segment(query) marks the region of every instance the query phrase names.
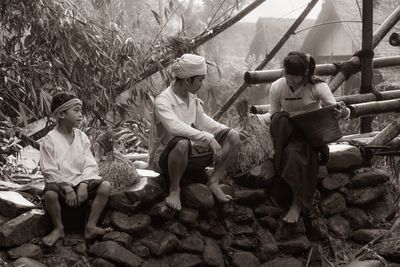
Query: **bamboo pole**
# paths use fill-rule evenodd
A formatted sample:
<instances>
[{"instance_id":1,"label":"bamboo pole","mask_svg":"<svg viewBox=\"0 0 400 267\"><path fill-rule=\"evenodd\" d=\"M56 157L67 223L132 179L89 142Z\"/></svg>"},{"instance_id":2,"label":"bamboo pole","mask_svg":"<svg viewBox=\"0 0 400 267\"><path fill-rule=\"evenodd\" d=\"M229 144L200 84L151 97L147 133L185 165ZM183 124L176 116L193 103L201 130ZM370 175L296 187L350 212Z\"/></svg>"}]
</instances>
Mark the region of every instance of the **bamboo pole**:
<instances>
[{"instance_id":1,"label":"bamboo pole","mask_svg":"<svg viewBox=\"0 0 400 267\"><path fill-rule=\"evenodd\" d=\"M400 19L400 7L399 5L389 16L381 25L374 34L373 37L373 48L375 48L383 38L396 24ZM336 75L329 84L329 86L333 92L337 90L337 89L346 79L346 77L343 72L338 72ZM360 65L360 59L358 56L354 56L349 59L348 63L354 66L354 70L358 69Z\"/></svg>"},{"instance_id":2,"label":"bamboo pole","mask_svg":"<svg viewBox=\"0 0 400 267\"><path fill-rule=\"evenodd\" d=\"M375 101L379 101L390 100L400 98L400 90L392 90L390 91L385 91L376 93L360 94L344 96L336 97L335 98L337 102L343 101L346 105L349 105L370 102ZM264 105L252 105L250 108L250 112L254 114L263 114L268 112L270 107L269 103Z\"/></svg>"},{"instance_id":3,"label":"bamboo pole","mask_svg":"<svg viewBox=\"0 0 400 267\"><path fill-rule=\"evenodd\" d=\"M283 69L274 69L272 70L267 70L251 71L245 72L244 77L245 83L249 84L270 83L282 77L283 75ZM381 57L373 59L373 67L374 69L386 67L400 66L400 56L391 56L387 57ZM339 70L334 64L317 64L315 71L315 75L322 76L329 76L337 74Z\"/></svg>"},{"instance_id":4,"label":"bamboo pole","mask_svg":"<svg viewBox=\"0 0 400 267\"><path fill-rule=\"evenodd\" d=\"M389 39L389 43L393 46L400 46L400 34L398 32L394 32L390 35Z\"/></svg>"},{"instance_id":5,"label":"bamboo pole","mask_svg":"<svg viewBox=\"0 0 400 267\"><path fill-rule=\"evenodd\" d=\"M319 0L311 0L303 11L282 37L276 44L263 60L256 68L256 70L260 70L264 68L274 57L281 48L295 31L297 28L303 21L318 1ZM246 83L242 83L242 85L234 92L223 106L219 110L216 114L212 117L217 120L220 119L224 112L226 112L229 108L235 101L244 91L248 86Z\"/></svg>"},{"instance_id":6,"label":"bamboo pole","mask_svg":"<svg viewBox=\"0 0 400 267\"><path fill-rule=\"evenodd\" d=\"M350 111L351 111L350 118L355 118L359 117L377 115L377 114L393 112L399 112L400 110L400 99L393 99L395 100L378 101L363 103L359 104L349 105Z\"/></svg>"},{"instance_id":7,"label":"bamboo pole","mask_svg":"<svg viewBox=\"0 0 400 267\"><path fill-rule=\"evenodd\" d=\"M400 119L397 119L388 125L368 142L368 145L385 145L392 140L397 137L400 133Z\"/></svg>"}]
</instances>

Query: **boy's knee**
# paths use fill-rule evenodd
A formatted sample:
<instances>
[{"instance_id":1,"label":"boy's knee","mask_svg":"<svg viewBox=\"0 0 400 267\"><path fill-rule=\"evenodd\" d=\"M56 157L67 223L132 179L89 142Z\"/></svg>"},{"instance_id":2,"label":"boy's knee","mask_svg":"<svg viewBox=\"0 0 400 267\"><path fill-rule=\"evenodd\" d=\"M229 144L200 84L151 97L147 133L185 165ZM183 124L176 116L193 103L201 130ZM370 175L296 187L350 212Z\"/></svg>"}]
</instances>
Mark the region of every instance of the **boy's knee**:
<instances>
[{"instance_id":1,"label":"boy's knee","mask_svg":"<svg viewBox=\"0 0 400 267\"><path fill-rule=\"evenodd\" d=\"M186 139L182 139L178 141L177 142L174 148L174 151L178 152L179 154L186 155L188 153L190 145L190 141Z\"/></svg>"},{"instance_id":2,"label":"boy's knee","mask_svg":"<svg viewBox=\"0 0 400 267\"><path fill-rule=\"evenodd\" d=\"M100 185L97 191L97 194L101 194L107 196L110 194L111 188L112 188L110 183L107 181L103 181Z\"/></svg>"},{"instance_id":3,"label":"boy's knee","mask_svg":"<svg viewBox=\"0 0 400 267\"><path fill-rule=\"evenodd\" d=\"M58 193L55 191L47 191L46 193L45 191L44 197L45 201L58 201Z\"/></svg>"}]
</instances>

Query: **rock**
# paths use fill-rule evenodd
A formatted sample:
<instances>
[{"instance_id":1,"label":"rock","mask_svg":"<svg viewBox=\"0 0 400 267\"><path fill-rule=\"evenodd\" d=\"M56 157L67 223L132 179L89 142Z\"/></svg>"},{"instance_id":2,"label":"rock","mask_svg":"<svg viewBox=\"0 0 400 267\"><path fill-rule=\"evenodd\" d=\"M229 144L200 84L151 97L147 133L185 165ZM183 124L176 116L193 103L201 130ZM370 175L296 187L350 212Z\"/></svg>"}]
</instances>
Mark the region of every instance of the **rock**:
<instances>
[{"instance_id":1,"label":"rock","mask_svg":"<svg viewBox=\"0 0 400 267\"><path fill-rule=\"evenodd\" d=\"M93 261L91 266L94 267L116 267L115 265L110 262L105 260L101 258L98 258Z\"/></svg>"},{"instance_id":2,"label":"rock","mask_svg":"<svg viewBox=\"0 0 400 267\"><path fill-rule=\"evenodd\" d=\"M152 207L156 204L164 199L164 192L160 184L156 178L143 177L139 183L130 188L120 192L116 192L111 194L108 202L108 206L111 210L115 210L128 213L137 213L138 211L147 210Z\"/></svg>"},{"instance_id":3,"label":"rock","mask_svg":"<svg viewBox=\"0 0 400 267\"><path fill-rule=\"evenodd\" d=\"M132 236L127 233L123 232L116 231L112 231L107 233L103 236L103 240L106 241L111 240L116 242L125 247L129 247L132 241Z\"/></svg>"},{"instance_id":4,"label":"rock","mask_svg":"<svg viewBox=\"0 0 400 267\"><path fill-rule=\"evenodd\" d=\"M33 209L7 222L0 227L0 247L11 247L20 245L29 241L35 237L43 236L50 232L50 223L49 219L43 210Z\"/></svg>"},{"instance_id":5,"label":"rock","mask_svg":"<svg viewBox=\"0 0 400 267\"><path fill-rule=\"evenodd\" d=\"M388 233L389 231L390 230L382 229L361 229L354 231L352 234L352 238L356 241L360 242L361 243L367 243L380 236Z\"/></svg>"},{"instance_id":6,"label":"rock","mask_svg":"<svg viewBox=\"0 0 400 267\"><path fill-rule=\"evenodd\" d=\"M348 184L350 179L349 180L349 175L345 173L330 173L328 177L324 178L321 183L323 188L326 190L330 191L336 189L337 189Z\"/></svg>"},{"instance_id":7,"label":"rock","mask_svg":"<svg viewBox=\"0 0 400 267\"><path fill-rule=\"evenodd\" d=\"M255 167L253 167L248 171L242 174L235 176L234 179L235 183L244 187L249 188L264 188L272 181L275 174L274 168L273 164L271 160L268 160Z\"/></svg>"},{"instance_id":8,"label":"rock","mask_svg":"<svg viewBox=\"0 0 400 267\"><path fill-rule=\"evenodd\" d=\"M165 201L158 203L150 209L149 214L149 215L154 216L163 220L169 220L173 218L175 216L176 210L171 208L168 206L167 205Z\"/></svg>"},{"instance_id":9,"label":"rock","mask_svg":"<svg viewBox=\"0 0 400 267\"><path fill-rule=\"evenodd\" d=\"M400 240L399 236L392 236L394 237L384 239L379 242L371 247L372 251L376 252L379 255L391 261L396 262L400 262Z\"/></svg>"},{"instance_id":10,"label":"rock","mask_svg":"<svg viewBox=\"0 0 400 267\"><path fill-rule=\"evenodd\" d=\"M251 251L255 250L259 246L259 242L257 238L253 236L249 235L243 235L239 236L235 236L232 242L232 247L239 249Z\"/></svg>"},{"instance_id":11,"label":"rock","mask_svg":"<svg viewBox=\"0 0 400 267\"><path fill-rule=\"evenodd\" d=\"M259 241L259 247L256 253L256 255L261 261L265 261L270 259L273 254L279 250L278 245L271 233L268 231L266 231L260 227L256 230L256 235Z\"/></svg>"},{"instance_id":12,"label":"rock","mask_svg":"<svg viewBox=\"0 0 400 267\"><path fill-rule=\"evenodd\" d=\"M335 193L330 194L322 200L320 204L320 208L323 213L324 214L328 216L336 214L342 212L346 210L346 203L345 199L343 195L335 192Z\"/></svg>"},{"instance_id":13,"label":"rock","mask_svg":"<svg viewBox=\"0 0 400 267\"><path fill-rule=\"evenodd\" d=\"M254 206L261 203L265 200L266 195L264 190L262 189L248 189L246 190L237 190L234 195L236 199L236 203L243 205L252 206Z\"/></svg>"},{"instance_id":14,"label":"rock","mask_svg":"<svg viewBox=\"0 0 400 267\"><path fill-rule=\"evenodd\" d=\"M335 215L329 218L328 223L329 229L338 237L342 239L348 239L350 236L351 229L348 221L340 215L338 214Z\"/></svg>"},{"instance_id":15,"label":"rock","mask_svg":"<svg viewBox=\"0 0 400 267\"><path fill-rule=\"evenodd\" d=\"M239 223L250 223L254 222L255 218L252 209L243 207L237 207L237 208L234 213L234 219L233 217L234 222Z\"/></svg>"},{"instance_id":16,"label":"rock","mask_svg":"<svg viewBox=\"0 0 400 267\"><path fill-rule=\"evenodd\" d=\"M234 235L253 234L254 234L254 230L249 226L247 225L234 225L236 226L232 228L230 232Z\"/></svg>"},{"instance_id":17,"label":"rock","mask_svg":"<svg viewBox=\"0 0 400 267\"><path fill-rule=\"evenodd\" d=\"M89 253L97 257L100 257L110 261L117 264L117 266L139 267L143 261L143 259L139 257L127 249L123 247L114 241L104 241L102 242L97 242L92 245L89 250Z\"/></svg>"},{"instance_id":18,"label":"rock","mask_svg":"<svg viewBox=\"0 0 400 267\"><path fill-rule=\"evenodd\" d=\"M206 185L198 183L193 183L183 188L183 201L186 206L197 209L209 210L214 207L215 202L212 194L208 187Z\"/></svg>"},{"instance_id":19,"label":"rock","mask_svg":"<svg viewBox=\"0 0 400 267\"><path fill-rule=\"evenodd\" d=\"M207 238L205 244L203 254L204 261L207 265L212 266L224 266L224 260L223 255L219 246L217 242L212 239Z\"/></svg>"},{"instance_id":20,"label":"rock","mask_svg":"<svg viewBox=\"0 0 400 267\"><path fill-rule=\"evenodd\" d=\"M165 263L166 264L161 264L161 263L153 259L150 259L148 260L141 265L141 267L169 267L169 264Z\"/></svg>"},{"instance_id":21,"label":"rock","mask_svg":"<svg viewBox=\"0 0 400 267\"><path fill-rule=\"evenodd\" d=\"M219 239L223 237L227 234L227 230L225 228L221 223L217 222L216 222L211 225L208 233L203 233L206 235L216 239Z\"/></svg>"},{"instance_id":22,"label":"rock","mask_svg":"<svg viewBox=\"0 0 400 267\"><path fill-rule=\"evenodd\" d=\"M199 237L192 234L192 235L189 236L181 240L179 249L181 251L193 253L202 253L204 249L204 244L203 240Z\"/></svg>"},{"instance_id":23,"label":"rock","mask_svg":"<svg viewBox=\"0 0 400 267\"><path fill-rule=\"evenodd\" d=\"M26 257L22 257L13 262L13 266L33 267L45 267L47 266L33 259L31 259Z\"/></svg>"},{"instance_id":24,"label":"rock","mask_svg":"<svg viewBox=\"0 0 400 267\"><path fill-rule=\"evenodd\" d=\"M247 267L251 266L252 267L256 267L260 266L260 263L256 256L249 252L239 251L237 251L233 253L232 260L232 265L236 267Z\"/></svg>"},{"instance_id":25,"label":"rock","mask_svg":"<svg viewBox=\"0 0 400 267\"><path fill-rule=\"evenodd\" d=\"M372 218L371 222L375 225L384 223L388 220L390 216L394 216L394 215L398 210L398 206L394 204L397 203L397 197L394 192L398 192L397 189L391 188L391 183L385 183L386 189L383 197L373 202L363 206L362 209Z\"/></svg>"},{"instance_id":26,"label":"rock","mask_svg":"<svg viewBox=\"0 0 400 267\"><path fill-rule=\"evenodd\" d=\"M154 256L159 257L168 253L175 250L178 246L179 245L179 241L177 237L173 234L169 232L161 231L155 231L148 237L141 240L140 242L144 245L149 248L150 251Z\"/></svg>"},{"instance_id":27,"label":"rock","mask_svg":"<svg viewBox=\"0 0 400 267\"><path fill-rule=\"evenodd\" d=\"M283 222L283 220L278 221L278 225L276 231L274 235L276 240L287 240L293 238L293 236L297 236L306 233L306 230L303 218L299 216L299 219L297 223L290 224Z\"/></svg>"},{"instance_id":28,"label":"rock","mask_svg":"<svg viewBox=\"0 0 400 267\"><path fill-rule=\"evenodd\" d=\"M137 214L132 216L128 216L127 214L120 212L113 212L111 215L111 222L113 226L117 229L121 231L133 234L136 233L140 233L144 231L150 224L151 220L150 216L143 214Z\"/></svg>"},{"instance_id":29,"label":"rock","mask_svg":"<svg viewBox=\"0 0 400 267\"><path fill-rule=\"evenodd\" d=\"M352 177L351 182L349 185L350 188L371 187L378 186L376 185L382 184L389 180L390 176L385 170L383 170L375 168L365 167L367 168L360 168L354 171L354 176Z\"/></svg>"},{"instance_id":30,"label":"rock","mask_svg":"<svg viewBox=\"0 0 400 267\"><path fill-rule=\"evenodd\" d=\"M270 231L274 233L276 231L278 224L276 220L272 217L268 216L263 216L265 217L259 218L259 222L262 226L266 228Z\"/></svg>"},{"instance_id":31,"label":"rock","mask_svg":"<svg viewBox=\"0 0 400 267\"><path fill-rule=\"evenodd\" d=\"M195 223L199 215L199 213L197 210L189 208L183 207L178 213L178 220L182 223L188 224L192 224Z\"/></svg>"},{"instance_id":32,"label":"rock","mask_svg":"<svg viewBox=\"0 0 400 267\"><path fill-rule=\"evenodd\" d=\"M294 254L300 252L302 252L310 248L311 244L311 243L307 238L306 236L299 236L294 239L280 243L279 246L280 249L285 253L290 254Z\"/></svg>"},{"instance_id":33,"label":"rock","mask_svg":"<svg viewBox=\"0 0 400 267\"><path fill-rule=\"evenodd\" d=\"M195 255L190 254L186 253L178 253L180 254L175 254L171 255L171 259L170 266L179 267L190 267L201 266L202 262L201 258Z\"/></svg>"},{"instance_id":34,"label":"rock","mask_svg":"<svg viewBox=\"0 0 400 267\"><path fill-rule=\"evenodd\" d=\"M347 170L353 168L361 166L362 162L362 154L358 148L350 145L342 144L329 145L330 152L329 159L327 166L328 170L333 171Z\"/></svg>"},{"instance_id":35,"label":"rock","mask_svg":"<svg viewBox=\"0 0 400 267\"><path fill-rule=\"evenodd\" d=\"M39 246L34 244L29 243L25 243L18 247L11 249L7 251L7 255L10 259L15 260L21 257L25 257L35 259L40 259L43 255L43 254Z\"/></svg>"},{"instance_id":36,"label":"rock","mask_svg":"<svg viewBox=\"0 0 400 267\"><path fill-rule=\"evenodd\" d=\"M176 221L171 221L171 222L165 225L164 229L169 231L170 232L174 234L180 238L182 238L188 236L188 231L186 226Z\"/></svg>"},{"instance_id":37,"label":"rock","mask_svg":"<svg viewBox=\"0 0 400 267\"><path fill-rule=\"evenodd\" d=\"M362 210L358 208L352 207L350 207L342 214L344 218L345 218L349 221L351 229L356 230L362 228L367 228L371 226L371 223L366 213Z\"/></svg>"},{"instance_id":38,"label":"rock","mask_svg":"<svg viewBox=\"0 0 400 267\"><path fill-rule=\"evenodd\" d=\"M86 256L87 252L87 248L85 243L84 242L80 242L78 243L74 246L72 250L79 255Z\"/></svg>"},{"instance_id":39,"label":"rock","mask_svg":"<svg viewBox=\"0 0 400 267\"><path fill-rule=\"evenodd\" d=\"M383 185L377 185L379 186L371 187L354 189L350 189L345 193L346 199L347 202L352 205L363 205L368 204L383 196L385 192L385 186Z\"/></svg>"},{"instance_id":40,"label":"rock","mask_svg":"<svg viewBox=\"0 0 400 267\"><path fill-rule=\"evenodd\" d=\"M364 261L354 260L345 266L348 267L383 267L388 265L383 265L383 263L381 261L377 260L368 260Z\"/></svg>"},{"instance_id":41,"label":"rock","mask_svg":"<svg viewBox=\"0 0 400 267\"><path fill-rule=\"evenodd\" d=\"M266 262L261 265L261 267L287 267L302 267L304 266L302 262L295 258L291 257L278 257L280 258L275 258L274 260Z\"/></svg>"},{"instance_id":42,"label":"rock","mask_svg":"<svg viewBox=\"0 0 400 267\"><path fill-rule=\"evenodd\" d=\"M275 218L283 216L285 213L285 211L283 209L271 206L265 205L266 204L261 204L254 209L254 214L258 217L269 216Z\"/></svg>"},{"instance_id":43,"label":"rock","mask_svg":"<svg viewBox=\"0 0 400 267\"><path fill-rule=\"evenodd\" d=\"M146 258L150 255L150 252L148 248L143 245L142 245L139 243L134 243L129 246L129 250L133 252L135 254L139 256L139 257Z\"/></svg>"},{"instance_id":44,"label":"rock","mask_svg":"<svg viewBox=\"0 0 400 267\"><path fill-rule=\"evenodd\" d=\"M319 166L318 178L321 179L322 179L328 176L329 173L327 167L325 166Z\"/></svg>"},{"instance_id":45,"label":"rock","mask_svg":"<svg viewBox=\"0 0 400 267\"><path fill-rule=\"evenodd\" d=\"M0 191L0 214L2 215L10 218L14 218L36 207L35 206L35 205L29 201L20 194L16 192L8 191Z\"/></svg>"}]
</instances>

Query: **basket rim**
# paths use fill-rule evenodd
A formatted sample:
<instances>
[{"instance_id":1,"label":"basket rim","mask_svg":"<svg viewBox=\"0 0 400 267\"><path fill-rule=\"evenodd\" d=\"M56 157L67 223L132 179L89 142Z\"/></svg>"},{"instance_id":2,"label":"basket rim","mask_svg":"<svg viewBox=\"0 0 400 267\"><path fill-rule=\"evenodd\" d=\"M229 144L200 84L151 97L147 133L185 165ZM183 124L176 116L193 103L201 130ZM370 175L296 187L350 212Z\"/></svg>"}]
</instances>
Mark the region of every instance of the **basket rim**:
<instances>
[{"instance_id":1,"label":"basket rim","mask_svg":"<svg viewBox=\"0 0 400 267\"><path fill-rule=\"evenodd\" d=\"M301 118L312 115L317 113L321 113L322 112L331 110L338 107L338 104L334 104L329 106L317 109L310 111L302 112L302 113L291 116L289 117L292 119L296 119Z\"/></svg>"}]
</instances>

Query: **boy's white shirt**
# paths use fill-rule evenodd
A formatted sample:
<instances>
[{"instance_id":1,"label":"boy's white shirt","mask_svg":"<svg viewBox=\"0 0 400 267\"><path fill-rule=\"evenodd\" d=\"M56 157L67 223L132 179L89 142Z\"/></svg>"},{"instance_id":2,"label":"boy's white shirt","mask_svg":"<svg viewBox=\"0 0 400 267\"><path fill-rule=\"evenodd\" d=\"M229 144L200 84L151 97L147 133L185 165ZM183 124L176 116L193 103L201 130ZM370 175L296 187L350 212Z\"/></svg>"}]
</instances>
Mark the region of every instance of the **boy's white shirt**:
<instances>
[{"instance_id":1,"label":"boy's white shirt","mask_svg":"<svg viewBox=\"0 0 400 267\"><path fill-rule=\"evenodd\" d=\"M40 167L46 183L56 182L62 186L75 186L83 181L93 179L102 179L99 175L98 166L94 157L90 150L90 142L86 134L78 129L74 129L74 138L72 144L69 144L67 139L56 129L54 129L45 136L40 148Z\"/></svg>"}]
</instances>

